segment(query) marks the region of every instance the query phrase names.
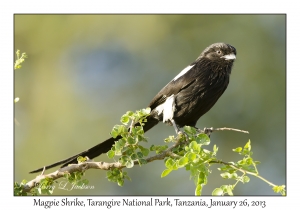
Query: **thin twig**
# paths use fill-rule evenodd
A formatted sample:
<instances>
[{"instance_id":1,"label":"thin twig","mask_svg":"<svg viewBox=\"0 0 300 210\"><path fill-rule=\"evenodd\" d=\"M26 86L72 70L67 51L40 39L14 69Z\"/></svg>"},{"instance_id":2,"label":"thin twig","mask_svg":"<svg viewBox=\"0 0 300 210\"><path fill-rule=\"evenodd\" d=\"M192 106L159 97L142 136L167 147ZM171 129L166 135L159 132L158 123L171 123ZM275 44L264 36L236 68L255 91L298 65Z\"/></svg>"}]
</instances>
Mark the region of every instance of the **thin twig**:
<instances>
[{"instance_id":1,"label":"thin twig","mask_svg":"<svg viewBox=\"0 0 300 210\"><path fill-rule=\"evenodd\" d=\"M211 130L216 131L222 131L227 130L240 132L249 134L249 132L244 130L237 129L233 128L229 128L225 127L223 128L216 128Z\"/></svg>"},{"instance_id":2,"label":"thin twig","mask_svg":"<svg viewBox=\"0 0 300 210\"><path fill-rule=\"evenodd\" d=\"M131 133L133 128L135 124L135 121L133 120L132 119L129 131L129 133Z\"/></svg>"},{"instance_id":3,"label":"thin twig","mask_svg":"<svg viewBox=\"0 0 300 210\"><path fill-rule=\"evenodd\" d=\"M44 173L46 169L46 167L44 165L43 172L42 170L41 175L44 175Z\"/></svg>"},{"instance_id":4,"label":"thin twig","mask_svg":"<svg viewBox=\"0 0 300 210\"><path fill-rule=\"evenodd\" d=\"M230 163L225 162L217 160L215 161L211 161L208 163L217 163L229 166L232 168L237 170L245 174L253 175L254 176L264 181L269 184L269 185L274 187L278 185L276 185L274 184L262 177L257 173L255 173L239 168L234 165Z\"/></svg>"}]
</instances>

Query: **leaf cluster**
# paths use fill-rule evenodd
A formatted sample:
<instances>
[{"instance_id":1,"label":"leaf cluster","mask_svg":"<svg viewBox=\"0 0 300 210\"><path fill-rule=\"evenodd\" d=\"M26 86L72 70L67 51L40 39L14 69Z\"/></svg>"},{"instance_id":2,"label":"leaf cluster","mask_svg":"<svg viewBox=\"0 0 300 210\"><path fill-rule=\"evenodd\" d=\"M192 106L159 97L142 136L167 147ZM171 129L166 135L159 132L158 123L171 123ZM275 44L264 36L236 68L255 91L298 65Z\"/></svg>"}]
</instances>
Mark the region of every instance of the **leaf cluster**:
<instances>
[{"instance_id":1,"label":"leaf cluster","mask_svg":"<svg viewBox=\"0 0 300 210\"><path fill-rule=\"evenodd\" d=\"M150 113L150 108L146 108L135 112L128 111L121 117L121 121L122 125L115 125L110 133L112 137L117 138L121 138L117 141L116 141L111 150L107 152L107 156L112 159L119 155L119 157L117 161L127 168L131 168L134 166L134 162L137 161L141 165L148 163L145 158L149 153L149 149L146 148L140 145L141 142L148 142L144 135L143 124L147 121L147 117ZM131 180L125 171L124 173L121 169L113 169L107 173L107 177L109 181L117 182L119 186L123 186L125 178Z\"/></svg>"},{"instance_id":2,"label":"leaf cluster","mask_svg":"<svg viewBox=\"0 0 300 210\"><path fill-rule=\"evenodd\" d=\"M21 65L24 61L25 63L25 58L28 58L27 54L25 53L27 52L23 52L20 57L20 50L17 50L16 53L17 59L15 60L14 67L15 71L17 69L19 69L23 66Z\"/></svg>"},{"instance_id":3,"label":"leaf cluster","mask_svg":"<svg viewBox=\"0 0 300 210\"><path fill-rule=\"evenodd\" d=\"M185 143L181 144L173 150L174 155L172 157L168 157L165 162L166 169L162 172L161 177L165 177L172 171L181 168L185 167L186 171L190 171L190 178L193 179L196 186L195 195L201 195L202 187L207 184L208 175L211 171L209 169L210 162L216 159L216 154L218 150L215 144L212 151L207 150L202 147L210 144L210 139L206 134L202 133L198 133L196 129L192 127L186 126L185 125L184 130L185 135L181 135L181 141ZM173 139L173 137L170 138Z\"/></svg>"},{"instance_id":4,"label":"leaf cluster","mask_svg":"<svg viewBox=\"0 0 300 210\"><path fill-rule=\"evenodd\" d=\"M216 188L212 193L212 195L233 195L233 191L235 187L239 182L245 184L243 183L248 183L250 180L249 176L247 176L247 173L254 173L258 175L258 171L256 165L261 163L258 161L254 161L252 157L251 157L253 153L251 150L251 143L250 139L245 145L244 148L240 147L233 149L233 151L239 154L244 158L236 162L230 162L219 168L217 169L224 172L220 174L222 178L227 179L231 179L236 181L235 184L231 185L223 185L219 188Z\"/></svg>"},{"instance_id":5,"label":"leaf cluster","mask_svg":"<svg viewBox=\"0 0 300 210\"><path fill-rule=\"evenodd\" d=\"M89 181L86 179L82 179L85 173L86 172L81 171L77 171L77 172L68 173L64 174L64 178L66 178L70 184L80 186L84 185L88 185Z\"/></svg>"},{"instance_id":6,"label":"leaf cluster","mask_svg":"<svg viewBox=\"0 0 300 210\"><path fill-rule=\"evenodd\" d=\"M25 184L26 186L27 180L22 180L20 183L16 182L14 182L14 195L17 196L27 196L28 194L24 189ZM34 192L30 192L28 193L32 195L33 193Z\"/></svg>"}]
</instances>

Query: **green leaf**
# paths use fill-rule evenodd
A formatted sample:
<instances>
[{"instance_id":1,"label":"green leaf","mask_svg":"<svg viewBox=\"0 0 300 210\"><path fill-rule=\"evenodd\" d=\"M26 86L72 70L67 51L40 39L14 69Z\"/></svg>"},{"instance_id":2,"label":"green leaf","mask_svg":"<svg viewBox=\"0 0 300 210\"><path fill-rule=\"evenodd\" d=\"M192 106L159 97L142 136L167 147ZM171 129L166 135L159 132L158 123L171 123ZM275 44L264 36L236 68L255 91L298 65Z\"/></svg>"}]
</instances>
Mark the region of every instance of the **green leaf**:
<instances>
[{"instance_id":1,"label":"green leaf","mask_svg":"<svg viewBox=\"0 0 300 210\"><path fill-rule=\"evenodd\" d=\"M231 174L227 172L220 174L221 177L225 179L231 178Z\"/></svg>"},{"instance_id":2,"label":"green leaf","mask_svg":"<svg viewBox=\"0 0 300 210\"><path fill-rule=\"evenodd\" d=\"M191 150L191 152L198 154L199 154L200 150L200 146L198 145L196 141L192 141L189 145L189 147Z\"/></svg>"},{"instance_id":3,"label":"green leaf","mask_svg":"<svg viewBox=\"0 0 300 210\"><path fill-rule=\"evenodd\" d=\"M122 155L122 151L120 150L115 150L115 155L117 156L121 156Z\"/></svg>"},{"instance_id":4,"label":"green leaf","mask_svg":"<svg viewBox=\"0 0 300 210\"><path fill-rule=\"evenodd\" d=\"M130 161L130 157L126 156L121 156L119 160L119 161L122 165L126 165L126 161L127 163L129 159Z\"/></svg>"},{"instance_id":5,"label":"green leaf","mask_svg":"<svg viewBox=\"0 0 300 210\"><path fill-rule=\"evenodd\" d=\"M189 171L191 167L191 164L189 164L185 166L186 170Z\"/></svg>"},{"instance_id":6,"label":"green leaf","mask_svg":"<svg viewBox=\"0 0 300 210\"><path fill-rule=\"evenodd\" d=\"M129 123L130 119L130 117L126 114L125 114L121 117L121 121L120 119L121 123L122 123L126 125Z\"/></svg>"},{"instance_id":7,"label":"green leaf","mask_svg":"<svg viewBox=\"0 0 300 210\"><path fill-rule=\"evenodd\" d=\"M109 150L107 153L108 158L112 159L115 155L115 152L113 150Z\"/></svg>"},{"instance_id":8,"label":"green leaf","mask_svg":"<svg viewBox=\"0 0 300 210\"><path fill-rule=\"evenodd\" d=\"M116 129L116 125L112 130L110 134L113 138L116 138L117 137L119 133L117 127Z\"/></svg>"},{"instance_id":9,"label":"green leaf","mask_svg":"<svg viewBox=\"0 0 300 210\"><path fill-rule=\"evenodd\" d=\"M113 176L112 171L107 171L106 176L107 178L111 178Z\"/></svg>"},{"instance_id":10,"label":"green leaf","mask_svg":"<svg viewBox=\"0 0 300 210\"><path fill-rule=\"evenodd\" d=\"M137 140L136 139L131 137L130 135L127 139L128 144L133 145L137 143Z\"/></svg>"},{"instance_id":11,"label":"green leaf","mask_svg":"<svg viewBox=\"0 0 300 210\"><path fill-rule=\"evenodd\" d=\"M123 151L123 155L124 153L128 156L130 156L135 153L134 149L132 148L133 147L128 145L127 149L126 147L124 152L124 149Z\"/></svg>"},{"instance_id":12,"label":"green leaf","mask_svg":"<svg viewBox=\"0 0 300 210\"><path fill-rule=\"evenodd\" d=\"M204 160L208 160L208 159L212 158L213 154L214 153L206 149L202 149L200 155L201 153L201 155Z\"/></svg>"},{"instance_id":13,"label":"green leaf","mask_svg":"<svg viewBox=\"0 0 300 210\"><path fill-rule=\"evenodd\" d=\"M147 142L147 138L144 137L144 134L140 135L137 135L137 138L138 142Z\"/></svg>"},{"instance_id":14,"label":"green leaf","mask_svg":"<svg viewBox=\"0 0 300 210\"><path fill-rule=\"evenodd\" d=\"M135 129L135 134L138 135L144 135L144 131L142 127L140 126L136 126Z\"/></svg>"},{"instance_id":15,"label":"green leaf","mask_svg":"<svg viewBox=\"0 0 300 210\"><path fill-rule=\"evenodd\" d=\"M129 177L127 172L125 171L123 171L123 177L129 180L130 182L131 180L131 178Z\"/></svg>"},{"instance_id":16,"label":"green leaf","mask_svg":"<svg viewBox=\"0 0 300 210\"><path fill-rule=\"evenodd\" d=\"M227 194L232 196L233 195L232 191L233 187L232 185L223 185L219 188L223 191L222 195L226 194L227 192Z\"/></svg>"},{"instance_id":17,"label":"green leaf","mask_svg":"<svg viewBox=\"0 0 300 210\"><path fill-rule=\"evenodd\" d=\"M233 196L232 187L232 185L228 185L227 190L228 195Z\"/></svg>"},{"instance_id":18,"label":"green leaf","mask_svg":"<svg viewBox=\"0 0 300 210\"><path fill-rule=\"evenodd\" d=\"M155 151L156 150L156 146L155 145L151 145L150 147L150 151Z\"/></svg>"},{"instance_id":19,"label":"green leaf","mask_svg":"<svg viewBox=\"0 0 300 210\"><path fill-rule=\"evenodd\" d=\"M145 148L144 148L141 146L139 146L139 147L141 151L144 156L148 156L149 152L149 149Z\"/></svg>"},{"instance_id":20,"label":"green leaf","mask_svg":"<svg viewBox=\"0 0 300 210\"><path fill-rule=\"evenodd\" d=\"M123 125L119 125L118 128L118 130L119 134L123 134L123 133L127 132L127 128Z\"/></svg>"},{"instance_id":21,"label":"green leaf","mask_svg":"<svg viewBox=\"0 0 300 210\"><path fill-rule=\"evenodd\" d=\"M128 160L130 161L127 161L125 165L127 169L128 168L132 168L134 165L134 161L132 160Z\"/></svg>"},{"instance_id":22,"label":"green leaf","mask_svg":"<svg viewBox=\"0 0 300 210\"><path fill-rule=\"evenodd\" d=\"M190 126L184 126L184 132L188 134L188 135L192 135L196 134L196 129Z\"/></svg>"},{"instance_id":23,"label":"green leaf","mask_svg":"<svg viewBox=\"0 0 300 210\"><path fill-rule=\"evenodd\" d=\"M138 159L140 165L143 165L148 163L147 160L146 160L142 158L140 159Z\"/></svg>"},{"instance_id":24,"label":"green leaf","mask_svg":"<svg viewBox=\"0 0 300 210\"><path fill-rule=\"evenodd\" d=\"M186 166L184 165L188 164L189 159L187 157L184 157L180 158L178 162L178 166L181 167Z\"/></svg>"},{"instance_id":25,"label":"green leaf","mask_svg":"<svg viewBox=\"0 0 300 210\"><path fill-rule=\"evenodd\" d=\"M223 194L221 195L225 195L227 193L229 195L233 195L232 190L233 190L233 186L231 185L223 185L219 188L222 190L223 190Z\"/></svg>"},{"instance_id":26,"label":"green leaf","mask_svg":"<svg viewBox=\"0 0 300 210\"><path fill-rule=\"evenodd\" d=\"M128 111L127 110L126 115L130 117L133 116L134 112L130 111Z\"/></svg>"},{"instance_id":27,"label":"green leaf","mask_svg":"<svg viewBox=\"0 0 300 210\"><path fill-rule=\"evenodd\" d=\"M189 153L191 152L187 153L187 155L186 155L189 160L190 161L194 161L197 157L198 156L194 153Z\"/></svg>"},{"instance_id":28,"label":"green leaf","mask_svg":"<svg viewBox=\"0 0 300 210\"><path fill-rule=\"evenodd\" d=\"M232 150L235 152L240 153L242 151L242 147L238 147Z\"/></svg>"},{"instance_id":29,"label":"green leaf","mask_svg":"<svg viewBox=\"0 0 300 210\"><path fill-rule=\"evenodd\" d=\"M138 155L134 153L130 156L132 160L136 160L138 157Z\"/></svg>"},{"instance_id":30,"label":"green leaf","mask_svg":"<svg viewBox=\"0 0 300 210\"><path fill-rule=\"evenodd\" d=\"M214 144L213 151L213 152L215 156L218 151L218 147L215 145Z\"/></svg>"},{"instance_id":31,"label":"green leaf","mask_svg":"<svg viewBox=\"0 0 300 210\"><path fill-rule=\"evenodd\" d=\"M172 170L178 170L178 162L175 162L172 168Z\"/></svg>"},{"instance_id":32,"label":"green leaf","mask_svg":"<svg viewBox=\"0 0 300 210\"><path fill-rule=\"evenodd\" d=\"M249 152L251 149L251 141L249 140L244 147L244 149L248 150Z\"/></svg>"},{"instance_id":33,"label":"green leaf","mask_svg":"<svg viewBox=\"0 0 300 210\"><path fill-rule=\"evenodd\" d=\"M126 142L126 140L122 138L123 139L121 139L118 141L120 146L123 147L125 146Z\"/></svg>"},{"instance_id":34,"label":"green leaf","mask_svg":"<svg viewBox=\"0 0 300 210\"><path fill-rule=\"evenodd\" d=\"M115 145L115 150L118 151L116 150L120 150L124 147L121 145L120 146L120 142L116 142Z\"/></svg>"},{"instance_id":35,"label":"green leaf","mask_svg":"<svg viewBox=\"0 0 300 210\"><path fill-rule=\"evenodd\" d=\"M174 142L175 141L175 137L174 136L170 136L164 140L165 143Z\"/></svg>"},{"instance_id":36,"label":"green leaf","mask_svg":"<svg viewBox=\"0 0 300 210\"><path fill-rule=\"evenodd\" d=\"M195 193L196 196L200 196L202 191L202 185L200 184L196 186Z\"/></svg>"},{"instance_id":37,"label":"green leaf","mask_svg":"<svg viewBox=\"0 0 300 210\"><path fill-rule=\"evenodd\" d=\"M149 107L145 108L147 109L143 109L141 110L143 115L146 116L150 114L151 110L151 108Z\"/></svg>"},{"instance_id":38,"label":"green leaf","mask_svg":"<svg viewBox=\"0 0 300 210\"><path fill-rule=\"evenodd\" d=\"M243 179L243 183L248 183L250 180L251 179L247 176L244 176Z\"/></svg>"},{"instance_id":39,"label":"green leaf","mask_svg":"<svg viewBox=\"0 0 300 210\"><path fill-rule=\"evenodd\" d=\"M207 179L206 174L202 171L201 170L198 174L197 178L196 176L197 185L201 185L199 184L204 185L207 183ZM199 171L199 168L196 169Z\"/></svg>"},{"instance_id":40,"label":"green leaf","mask_svg":"<svg viewBox=\"0 0 300 210\"><path fill-rule=\"evenodd\" d=\"M237 179L238 177L237 173L233 172L232 173L226 172L219 175L221 176L221 177L225 179Z\"/></svg>"},{"instance_id":41,"label":"green leaf","mask_svg":"<svg viewBox=\"0 0 300 210\"><path fill-rule=\"evenodd\" d=\"M251 157L249 157L245 159L246 163L246 164L251 165L253 164L253 161Z\"/></svg>"},{"instance_id":42,"label":"green leaf","mask_svg":"<svg viewBox=\"0 0 300 210\"><path fill-rule=\"evenodd\" d=\"M142 152L138 152L136 153L138 158L141 159L139 158L143 158L144 154L143 156Z\"/></svg>"},{"instance_id":43,"label":"green leaf","mask_svg":"<svg viewBox=\"0 0 300 210\"><path fill-rule=\"evenodd\" d=\"M174 164L175 164L174 160L170 158L169 157L165 163L165 165L168 169L172 169Z\"/></svg>"},{"instance_id":44,"label":"green leaf","mask_svg":"<svg viewBox=\"0 0 300 210\"><path fill-rule=\"evenodd\" d=\"M210 140L208 136L205 134L202 133L200 134L196 137L196 142L199 144L205 145L209 145L210 144Z\"/></svg>"},{"instance_id":45,"label":"green leaf","mask_svg":"<svg viewBox=\"0 0 300 210\"><path fill-rule=\"evenodd\" d=\"M121 178L117 180L118 185L122 187L124 184L124 179Z\"/></svg>"},{"instance_id":46,"label":"green leaf","mask_svg":"<svg viewBox=\"0 0 300 210\"><path fill-rule=\"evenodd\" d=\"M223 190L220 188L215 188L212 193L213 196L218 196L223 195Z\"/></svg>"},{"instance_id":47,"label":"green leaf","mask_svg":"<svg viewBox=\"0 0 300 210\"><path fill-rule=\"evenodd\" d=\"M233 179L237 179L238 178L238 174L234 172L232 173L231 174L231 178Z\"/></svg>"},{"instance_id":48,"label":"green leaf","mask_svg":"<svg viewBox=\"0 0 300 210\"><path fill-rule=\"evenodd\" d=\"M167 145L161 145L163 146L159 146L157 151L155 152L160 153L166 150L168 147Z\"/></svg>"},{"instance_id":49,"label":"green leaf","mask_svg":"<svg viewBox=\"0 0 300 210\"><path fill-rule=\"evenodd\" d=\"M88 159L85 157L79 156L78 158L77 156L77 161L78 163L82 163L86 161Z\"/></svg>"},{"instance_id":50,"label":"green leaf","mask_svg":"<svg viewBox=\"0 0 300 210\"><path fill-rule=\"evenodd\" d=\"M166 176L173 170L171 169L166 169L162 172L161 177L162 178Z\"/></svg>"},{"instance_id":51,"label":"green leaf","mask_svg":"<svg viewBox=\"0 0 300 210\"><path fill-rule=\"evenodd\" d=\"M285 185L280 185L282 186L275 186L272 188L275 193L281 193L282 195L286 195L285 191L286 193L285 189Z\"/></svg>"},{"instance_id":52,"label":"green leaf","mask_svg":"<svg viewBox=\"0 0 300 210\"><path fill-rule=\"evenodd\" d=\"M152 145L150 148L150 151L154 151L158 154L166 150L168 147L167 145L161 145L163 146L158 145L154 146L156 145Z\"/></svg>"},{"instance_id":53,"label":"green leaf","mask_svg":"<svg viewBox=\"0 0 300 210\"><path fill-rule=\"evenodd\" d=\"M127 132L127 130L125 126L123 125L115 125L112 130L110 134L113 138L115 138L120 135L122 135Z\"/></svg>"}]
</instances>

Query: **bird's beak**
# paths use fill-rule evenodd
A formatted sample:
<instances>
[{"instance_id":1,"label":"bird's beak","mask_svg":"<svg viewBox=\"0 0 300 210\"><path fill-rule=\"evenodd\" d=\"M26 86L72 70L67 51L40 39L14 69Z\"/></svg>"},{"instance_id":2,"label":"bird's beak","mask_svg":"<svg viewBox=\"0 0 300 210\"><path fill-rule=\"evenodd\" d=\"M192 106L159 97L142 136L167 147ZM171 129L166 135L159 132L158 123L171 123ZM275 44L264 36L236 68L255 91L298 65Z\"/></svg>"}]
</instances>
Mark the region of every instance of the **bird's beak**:
<instances>
[{"instance_id":1,"label":"bird's beak","mask_svg":"<svg viewBox=\"0 0 300 210\"><path fill-rule=\"evenodd\" d=\"M225 58L225 60L232 60L236 59L236 55L234 53L230 53L232 54L222 56L221 58Z\"/></svg>"}]
</instances>

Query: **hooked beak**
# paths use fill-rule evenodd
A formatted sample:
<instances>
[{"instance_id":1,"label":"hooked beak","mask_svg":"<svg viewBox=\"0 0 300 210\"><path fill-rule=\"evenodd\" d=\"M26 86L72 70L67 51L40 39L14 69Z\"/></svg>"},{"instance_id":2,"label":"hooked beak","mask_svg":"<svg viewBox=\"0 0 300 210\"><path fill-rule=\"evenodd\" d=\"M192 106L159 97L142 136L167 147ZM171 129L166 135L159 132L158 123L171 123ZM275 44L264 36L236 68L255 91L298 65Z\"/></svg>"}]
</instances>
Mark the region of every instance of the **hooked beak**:
<instances>
[{"instance_id":1,"label":"hooked beak","mask_svg":"<svg viewBox=\"0 0 300 210\"><path fill-rule=\"evenodd\" d=\"M222 56L221 58L225 58L225 60L232 60L236 59L236 55L234 53L230 53L232 54Z\"/></svg>"}]
</instances>

